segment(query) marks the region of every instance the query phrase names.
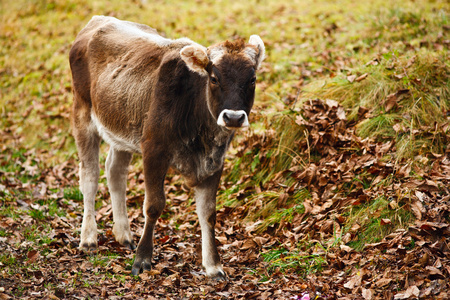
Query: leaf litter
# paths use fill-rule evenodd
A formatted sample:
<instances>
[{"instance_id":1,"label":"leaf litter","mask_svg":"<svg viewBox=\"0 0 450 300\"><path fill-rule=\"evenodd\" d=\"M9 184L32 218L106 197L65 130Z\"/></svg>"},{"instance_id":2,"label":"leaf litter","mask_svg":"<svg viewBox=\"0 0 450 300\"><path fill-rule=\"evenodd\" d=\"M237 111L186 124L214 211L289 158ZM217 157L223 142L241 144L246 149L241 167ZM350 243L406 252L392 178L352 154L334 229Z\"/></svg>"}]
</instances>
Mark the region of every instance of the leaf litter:
<instances>
[{"instance_id":1,"label":"leaf litter","mask_svg":"<svg viewBox=\"0 0 450 300\"><path fill-rule=\"evenodd\" d=\"M450 275L449 258L450 153L417 155L413 163L395 161L395 141L362 139L356 135L357 125L356 120L347 120L347 111L334 100L310 99L294 117L294 121L305 130L307 139L301 138L293 144L304 156L295 158L292 164L266 183L241 189L233 196L243 199L244 205L230 207L223 205L218 211L216 232L219 249L229 281L218 282L205 278L201 265L200 232L191 193L184 190L180 178L171 173L166 182L168 204L156 228L154 269L135 278L129 274L134 253L115 242L112 233L112 217L108 192L105 183L100 183L98 197L99 248L96 253L84 254L77 249L82 215L82 203L77 186L78 162L73 159L52 166L56 152L68 146L66 135L60 125L52 124L39 139L49 140L53 149L21 148L24 138L21 126L10 120L5 121L6 126L0 129L0 205L0 299L32 299L39 298L62 299L120 299L124 298L171 299L352 299L448 299ZM247 195L273 192L278 209L290 209L293 194L302 189L308 190L308 196L301 204L303 209L293 213L292 218L263 228L263 220L248 221L249 205L261 210L264 204L261 200L246 204ZM346 227L351 211L371 204L381 197L386 201L392 214L384 217L379 210L367 212L367 217L378 221L386 231L385 237L365 246L363 251L356 251L353 246L366 224L351 223L350 229ZM62 89L32 97L34 104L20 116L26 122L34 125L33 112L40 119L67 119L68 111L61 111L59 103L69 102L67 85L61 84ZM142 215L143 187L142 172L133 168L129 175L129 216L136 243L142 233L144 220ZM407 134L431 136L439 134L450 144L449 122L411 130L399 122L392 129L399 135ZM268 130L263 134L250 134L236 151L238 157L254 146L266 151L275 132ZM381 105L387 113L402 105L401 99L409 93L406 89L401 89L383 99ZM310 62L291 67L302 73L302 79L321 74L325 68L316 68ZM439 37L420 41L420 46L432 49L448 48L448 40ZM373 74L363 73L349 73L346 79L354 85L371 79ZM415 218L389 231L399 220L394 213L403 210L410 212ZM335 73L353 60L341 55L330 68ZM333 51L327 50L317 57L319 64L327 65ZM263 256L284 248L274 261L266 261ZM358 119L363 119L372 112L359 106ZM318 257L324 261L313 272L305 271L308 264L316 266ZM326 34L331 41L337 26L334 22ZM292 45L274 42L273 46L282 49ZM405 71L393 76L399 80L405 80ZM235 185L244 184L249 178L243 176ZM289 263L289 267L275 266L274 262ZM268 64L264 64L268 74L274 73ZM374 66L381 62L375 59L367 63ZM6 112L5 119L14 117L13 112ZM287 185L285 178L294 178L293 183ZM226 190L229 186L225 181L220 190ZM405 68L414 64L414 56ZM416 79L411 83L421 85L420 80ZM60 50L67 53L68 45ZM49 97L58 98L51 103ZM232 167L227 165L226 174ZM22 98L31 98L24 93Z\"/></svg>"},{"instance_id":2,"label":"leaf litter","mask_svg":"<svg viewBox=\"0 0 450 300\"><path fill-rule=\"evenodd\" d=\"M5 144L0 155L3 162L15 160L15 170L1 171L2 206L12 208L0 216L2 258L0 276L0 299L66 298L124 299L128 298L171 299L339 299L445 299L449 297L450 259L449 192L450 164L449 153L426 156L432 163L422 168L408 164L392 163L395 142L362 139L355 134L356 122L347 120L345 111L336 101L315 99L305 102L294 121L308 132L308 139L298 140L296 146L300 151L321 157L311 161L303 168L290 167L289 176L295 179L294 187L286 187L285 199L290 197L296 188L306 187L312 196L304 201L304 211L295 214L291 221L269 227L263 232L258 231L261 221L243 222L248 210L245 205L233 207L222 206L217 213L216 239L229 280L220 282L206 278L201 267L200 230L191 193L184 191L179 175L170 174L166 181L168 205L156 228L153 269L136 277L130 276L130 266L135 253L115 242L112 232L112 216L105 184L100 184L99 192L102 206L98 211L97 220L100 224L99 247L96 253L84 254L77 249L82 215L82 201L64 190L77 185L77 162L72 159L53 167L40 169L38 162L12 156L8 150L9 144ZM365 245L363 253L347 246L357 239L362 226L355 224L347 229L345 225L349 209L367 204L378 197L388 198L390 210L405 209L415 216L415 221L389 233L380 241ZM141 172L133 169L129 177L134 181L129 187L129 216L136 244L143 229ZM277 261L292 262L292 268L271 267L271 262L265 261L263 256L279 246L291 253L298 250L301 243L316 246L303 248L297 255L282 254ZM301 272L301 261L307 258L323 258L324 262L316 272ZM377 216L382 227L390 227L393 219ZM23 149L42 159L52 153ZM282 184L282 175L272 181L268 186L273 187ZM58 213L51 213L50 200L57 202ZM31 176L28 181L18 180L23 175ZM264 148L264 139L259 144Z\"/></svg>"}]
</instances>

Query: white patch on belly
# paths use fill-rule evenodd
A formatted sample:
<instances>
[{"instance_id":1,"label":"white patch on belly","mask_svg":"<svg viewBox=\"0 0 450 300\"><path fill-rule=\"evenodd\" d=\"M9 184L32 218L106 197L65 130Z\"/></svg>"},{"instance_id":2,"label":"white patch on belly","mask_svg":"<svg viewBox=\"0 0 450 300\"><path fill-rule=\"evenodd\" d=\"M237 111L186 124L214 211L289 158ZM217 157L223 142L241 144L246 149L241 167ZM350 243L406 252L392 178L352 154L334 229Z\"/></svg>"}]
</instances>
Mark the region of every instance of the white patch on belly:
<instances>
[{"instance_id":1,"label":"white patch on belly","mask_svg":"<svg viewBox=\"0 0 450 300\"><path fill-rule=\"evenodd\" d=\"M124 151L134 153L141 153L140 144L135 142L129 137L123 137L118 135L114 133L104 126L103 126L94 113L92 113L91 116L92 121L103 140L105 140L109 145L115 149L120 151Z\"/></svg>"}]
</instances>

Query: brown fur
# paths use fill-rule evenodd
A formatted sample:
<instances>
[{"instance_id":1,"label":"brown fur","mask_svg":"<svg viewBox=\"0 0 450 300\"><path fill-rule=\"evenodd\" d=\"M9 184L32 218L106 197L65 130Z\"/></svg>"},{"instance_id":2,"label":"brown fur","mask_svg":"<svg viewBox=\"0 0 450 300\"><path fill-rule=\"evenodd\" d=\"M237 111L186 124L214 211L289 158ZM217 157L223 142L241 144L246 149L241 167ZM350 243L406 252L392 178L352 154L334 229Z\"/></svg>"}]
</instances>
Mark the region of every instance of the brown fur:
<instances>
[{"instance_id":1,"label":"brown fur","mask_svg":"<svg viewBox=\"0 0 450 300\"><path fill-rule=\"evenodd\" d=\"M245 40L241 38L233 41L230 41L228 40L223 43L224 48L225 48L227 53L232 54L237 54L243 51L246 46Z\"/></svg>"}]
</instances>

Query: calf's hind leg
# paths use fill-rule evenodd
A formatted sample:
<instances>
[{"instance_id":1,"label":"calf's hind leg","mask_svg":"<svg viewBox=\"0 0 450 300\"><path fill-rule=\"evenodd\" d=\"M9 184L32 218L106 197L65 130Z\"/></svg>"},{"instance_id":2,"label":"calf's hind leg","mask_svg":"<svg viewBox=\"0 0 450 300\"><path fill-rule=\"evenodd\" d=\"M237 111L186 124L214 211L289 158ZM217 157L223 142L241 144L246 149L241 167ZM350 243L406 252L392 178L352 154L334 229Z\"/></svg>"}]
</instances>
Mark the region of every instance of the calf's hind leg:
<instances>
[{"instance_id":1,"label":"calf's hind leg","mask_svg":"<svg viewBox=\"0 0 450 300\"><path fill-rule=\"evenodd\" d=\"M113 232L117 241L121 244L127 246L132 250L135 248L132 237L127 214L126 197L126 192L128 171L128 167L132 157L131 153L116 150L111 147L108 154L105 165L109 191L110 191L113 213L114 226L113 227Z\"/></svg>"},{"instance_id":2,"label":"calf's hind leg","mask_svg":"<svg viewBox=\"0 0 450 300\"><path fill-rule=\"evenodd\" d=\"M98 189L99 169L99 150L100 138L94 128L88 126L80 128L76 126L74 128L74 136L76 141L80 163L80 168L79 172L80 180L80 189L83 195L84 209L79 248L86 251L95 250L97 247L97 226L95 218L95 197ZM91 124L87 121L78 123L79 124Z\"/></svg>"}]
</instances>

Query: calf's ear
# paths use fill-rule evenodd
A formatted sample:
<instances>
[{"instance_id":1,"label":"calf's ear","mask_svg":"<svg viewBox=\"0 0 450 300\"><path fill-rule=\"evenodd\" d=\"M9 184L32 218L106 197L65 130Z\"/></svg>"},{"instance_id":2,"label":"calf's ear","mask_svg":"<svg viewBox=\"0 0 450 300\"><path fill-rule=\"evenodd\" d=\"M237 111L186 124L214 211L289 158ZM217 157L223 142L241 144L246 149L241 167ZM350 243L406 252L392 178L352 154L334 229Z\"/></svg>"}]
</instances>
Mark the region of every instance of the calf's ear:
<instances>
[{"instance_id":1,"label":"calf's ear","mask_svg":"<svg viewBox=\"0 0 450 300\"><path fill-rule=\"evenodd\" d=\"M207 55L206 48L199 45L188 45L181 49L180 53L181 57L186 64L190 70L204 76L208 75L206 68L209 62L209 59Z\"/></svg>"},{"instance_id":2,"label":"calf's ear","mask_svg":"<svg viewBox=\"0 0 450 300\"><path fill-rule=\"evenodd\" d=\"M252 35L249 40L248 45L245 49L245 52L254 62L257 70L261 65L261 64L265 57L265 47L263 42L261 38L257 35Z\"/></svg>"}]
</instances>

